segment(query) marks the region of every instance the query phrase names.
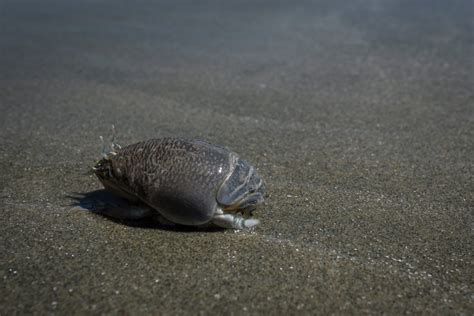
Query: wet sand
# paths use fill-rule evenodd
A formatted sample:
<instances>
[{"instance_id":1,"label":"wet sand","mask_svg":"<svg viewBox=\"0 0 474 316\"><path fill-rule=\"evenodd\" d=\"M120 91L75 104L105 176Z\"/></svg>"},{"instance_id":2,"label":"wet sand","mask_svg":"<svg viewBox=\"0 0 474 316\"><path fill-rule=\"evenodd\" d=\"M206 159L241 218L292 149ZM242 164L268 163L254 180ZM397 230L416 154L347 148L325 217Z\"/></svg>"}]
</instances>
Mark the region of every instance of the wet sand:
<instances>
[{"instance_id":1,"label":"wet sand","mask_svg":"<svg viewBox=\"0 0 474 316\"><path fill-rule=\"evenodd\" d=\"M0 233L0 314L50 313L139 314L377 314L383 313L474 314L473 289L474 122L472 8L471 1L292 1L207 1L198 5L189 0L163 4L153 1L3 1L0 5ZM267 183L269 198L256 215L263 223L253 231L229 231L165 227L154 220L132 222L114 221L87 210L87 198L102 187L89 170L100 155L99 135L110 135L110 124L115 124L121 145L153 137L174 136L205 139L228 147L256 165Z\"/></svg>"}]
</instances>

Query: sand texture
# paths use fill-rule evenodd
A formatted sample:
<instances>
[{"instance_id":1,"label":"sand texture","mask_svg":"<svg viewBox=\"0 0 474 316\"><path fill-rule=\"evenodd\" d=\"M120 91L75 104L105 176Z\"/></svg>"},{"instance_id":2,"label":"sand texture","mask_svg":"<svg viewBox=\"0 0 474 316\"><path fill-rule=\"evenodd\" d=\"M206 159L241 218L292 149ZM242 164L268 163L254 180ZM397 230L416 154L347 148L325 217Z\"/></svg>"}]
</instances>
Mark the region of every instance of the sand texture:
<instances>
[{"instance_id":1,"label":"sand texture","mask_svg":"<svg viewBox=\"0 0 474 316\"><path fill-rule=\"evenodd\" d=\"M473 278L474 132L473 1L417 1L141 1L114 0L88 1L0 1L0 315L34 314L230 315L251 314L282 315L305 314L474 314ZM105 196L91 168L101 155L100 134L109 137L111 123L116 125L118 141L124 145L149 138L171 136L203 139L228 147L256 166L266 182L268 194L265 205L255 213L262 222L253 232L166 226L155 219L132 222L113 220L90 211L90 202Z\"/></svg>"}]
</instances>

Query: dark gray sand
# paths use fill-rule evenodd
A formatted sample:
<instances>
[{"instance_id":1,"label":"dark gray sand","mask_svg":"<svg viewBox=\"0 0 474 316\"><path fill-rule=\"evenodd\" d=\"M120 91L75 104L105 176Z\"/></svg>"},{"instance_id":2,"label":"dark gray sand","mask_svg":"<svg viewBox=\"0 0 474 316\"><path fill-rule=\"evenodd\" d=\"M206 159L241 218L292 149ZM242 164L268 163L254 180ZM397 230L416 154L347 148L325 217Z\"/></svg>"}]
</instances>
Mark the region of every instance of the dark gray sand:
<instances>
[{"instance_id":1,"label":"dark gray sand","mask_svg":"<svg viewBox=\"0 0 474 316\"><path fill-rule=\"evenodd\" d=\"M156 1L13 1L0 1L0 206L0 314L46 313L205 314L319 314L384 313L474 314L473 277L474 132L473 1L203 1L171 1L161 4ZM267 183L269 198L256 215L263 223L253 231L208 230L161 226L157 221L118 222L88 211L87 198L102 187L89 169L100 156L99 135L110 136L110 125L115 123L121 144L162 136L201 138L229 147L257 166Z\"/></svg>"}]
</instances>

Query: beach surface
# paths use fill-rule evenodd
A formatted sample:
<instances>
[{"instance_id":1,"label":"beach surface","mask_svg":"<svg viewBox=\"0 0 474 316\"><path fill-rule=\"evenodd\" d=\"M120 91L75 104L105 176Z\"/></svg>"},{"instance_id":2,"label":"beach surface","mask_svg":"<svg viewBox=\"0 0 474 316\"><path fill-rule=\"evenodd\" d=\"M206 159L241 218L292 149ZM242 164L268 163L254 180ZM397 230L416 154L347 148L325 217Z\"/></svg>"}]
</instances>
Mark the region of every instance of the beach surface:
<instances>
[{"instance_id":1,"label":"beach surface","mask_svg":"<svg viewBox=\"0 0 474 316\"><path fill-rule=\"evenodd\" d=\"M0 315L27 314L108 314L217 315L262 314L271 315L316 314L474 314L473 222L474 202L474 75L473 3L469 1L157 1L50 1L0 1ZM116 221L91 211L91 205L105 193L90 169L101 156L100 134L109 140L113 123L117 129L117 141L123 145L150 138L171 136L203 139L228 147L256 166L267 184L267 202L254 214L262 223L252 231L242 231L166 226L156 220Z\"/></svg>"}]
</instances>

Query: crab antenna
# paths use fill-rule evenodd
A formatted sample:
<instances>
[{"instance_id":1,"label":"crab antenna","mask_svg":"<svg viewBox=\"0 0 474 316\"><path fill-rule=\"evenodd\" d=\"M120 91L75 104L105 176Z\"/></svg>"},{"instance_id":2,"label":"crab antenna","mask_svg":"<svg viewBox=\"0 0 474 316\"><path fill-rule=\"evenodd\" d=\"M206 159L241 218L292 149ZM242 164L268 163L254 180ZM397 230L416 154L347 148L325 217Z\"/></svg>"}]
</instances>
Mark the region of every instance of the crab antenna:
<instances>
[{"instance_id":1,"label":"crab antenna","mask_svg":"<svg viewBox=\"0 0 474 316\"><path fill-rule=\"evenodd\" d=\"M102 155L105 159L107 157L106 148L106 146L104 140L102 136L99 136L100 140L101 140L102 148Z\"/></svg>"},{"instance_id":2,"label":"crab antenna","mask_svg":"<svg viewBox=\"0 0 474 316\"><path fill-rule=\"evenodd\" d=\"M115 127L113 123L112 126L112 130L111 147L113 153L116 149L121 149L121 146L119 144L115 143L116 133Z\"/></svg>"}]
</instances>

